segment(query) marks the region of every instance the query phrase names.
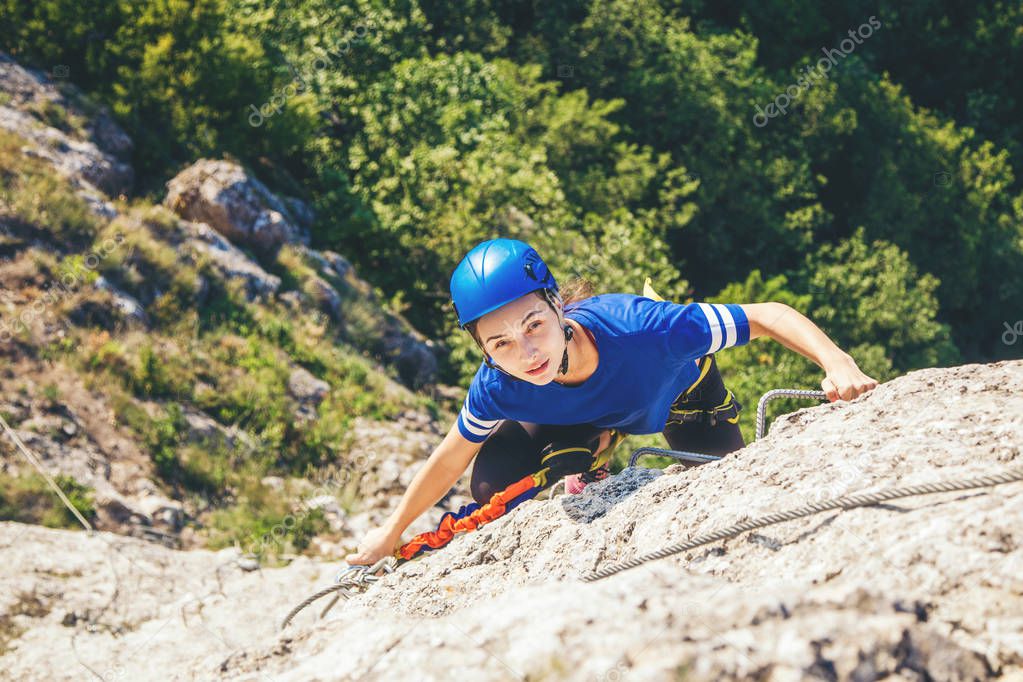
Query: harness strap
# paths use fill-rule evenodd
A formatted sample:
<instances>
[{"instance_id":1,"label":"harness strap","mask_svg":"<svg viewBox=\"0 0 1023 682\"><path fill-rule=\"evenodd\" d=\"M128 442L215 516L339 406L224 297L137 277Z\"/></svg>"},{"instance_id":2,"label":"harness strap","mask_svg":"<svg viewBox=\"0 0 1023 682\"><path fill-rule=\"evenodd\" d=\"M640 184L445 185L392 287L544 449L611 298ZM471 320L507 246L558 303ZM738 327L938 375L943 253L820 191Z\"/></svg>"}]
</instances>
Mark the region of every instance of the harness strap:
<instances>
[{"instance_id":1,"label":"harness strap","mask_svg":"<svg viewBox=\"0 0 1023 682\"><path fill-rule=\"evenodd\" d=\"M681 409L681 406L688 402L691 395L706 378L712 363L712 355L705 355L698 361L700 373L697 379L683 392L676 399L669 410L669 415L666 423L684 423L701 422L714 426L720 421L734 424L738 422L738 414L742 407L741 403L737 400L731 390L726 388L726 399L720 404L711 408Z\"/></svg>"},{"instance_id":2,"label":"harness strap","mask_svg":"<svg viewBox=\"0 0 1023 682\"><path fill-rule=\"evenodd\" d=\"M681 410L673 409L669 413L669 417L666 423L685 423L702 421L712 426L716 425L719 420L734 424L738 422L738 414L742 407L741 404L730 390L726 389L728 394L726 400L720 405L710 408Z\"/></svg>"},{"instance_id":3,"label":"harness strap","mask_svg":"<svg viewBox=\"0 0 1023 682\"><path fill-rule=\"evenodd\" d=\"M676 403L680 400L685 400L689 395L706 377L712 364L712 355L706 355L697 362L700 372L696 380L681 394L676 399Z\"/></svg>"}]
</instances>

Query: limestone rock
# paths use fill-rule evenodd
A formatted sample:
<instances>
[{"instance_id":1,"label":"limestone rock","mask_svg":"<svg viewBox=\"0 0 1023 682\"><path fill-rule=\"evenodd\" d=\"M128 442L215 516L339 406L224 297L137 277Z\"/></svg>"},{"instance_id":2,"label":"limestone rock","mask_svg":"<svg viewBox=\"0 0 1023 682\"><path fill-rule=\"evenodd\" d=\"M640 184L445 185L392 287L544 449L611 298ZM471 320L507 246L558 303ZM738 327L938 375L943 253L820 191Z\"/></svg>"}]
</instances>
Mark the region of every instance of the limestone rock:
<instances>
[{"instance_id":1,"label":"limestone rock","mask_svg":"<svg viewBox=\"0 0 1023 682\"><path fill-rule=\"evenodd\" d=\"M0 128L16 133L29 142L25 151L52 164L58 172L74 181L87 196L96 198L95 187L111 197L129 191L133 180L133 172L128 162L133 146L131 139L119 128L105 109L84 105L76 89L66 84L60 90L44 73L23 67L0 51L0 95ZM108 208L101 199L97 198L103 211Z\"/></svg>"},{"instance_id":2,"label":"limestone rock","mask_svg":"<svg viewBox=\"0 0 1023 682\"><path fill-rule=\"evenodd\" d=\"M754 517L797 507L827 496L985 475L1023 466L1023 361L912 371L853 401L814 406L777 420L766 437L714 463L692 468L630 469L588 486L581 495L528 500L507 515L385 576L317 621L324 600L305 610L283 634L276 627L291 608L332 580L342 564L298 558L283 569L241 570L238 550L178 552L127 537L0 523L0 616L9 634L0 667L11 679L74 679L91 670L112 671L125 679L328 680L417 678L422 680L475 679L731 680L1016 679L1023 675L1023 482L960 492L924 495L782 523L648 563L590 583L580 580L594 570ZM353 468L404 485L404 473L379 465L396 451L413 457L421 443L364 425L362 450L351 450ZM441 511L426 514L434 525Z\"/></svg>"},{"instance_id":3,"label":"limestone rock","mask_svg":"<svg viewBox=\"0 0 1023 682\"><path fill-rule=\"evenodd\" d=\"M186 421L188 429L186 436L187 441L211 447L223 447L230 450L239 449L246 452L251 452L257 447L251 435L236 426L225 427L202 411L186 405L182 409L183 416Z\"/></svg>"},{"instance_id":4,"label":"limestone rock","mask_svg":"<svg viewBox=\"0 0 1023 682\"><path fill-rule=\"evenodd\" d=\"M317 407L330 392L330 385L325 381L318 379L304 368L298 367L291 372L288 381L288 392L301 403L309 403Z\"/></svg>"},{"instance_id":5,"label":"limestone rock","mask_svg":"<svg viewBox=\"0 0 1023 682\"><path fill-rule=\"evenodd\" d=\"M138 505L155 524L162 525L174 532L180 532L183 526L185 518L183 505L177 501L154 495L150 495L140 499Z\"/></svg>"},{"instance_id":6,"label":"limestone rock","mask_svg":"<svg viewBox=\"0 0 1023 682\"><path fill-rule=\"evenodd\" d=\"M181 226L188 236L187 245L192 251L206 258L225 280L240 280L244 285L248 301L264 300L276 293L281 284L280 278L267 272L257 263L223 236L204 223L188 222L182 221Z\"/></svg>"},{"instance_id":7,"label":"limestone rock","mask_svg":"<svg viewBox=\"0 0 1023 682\"><path fill-rule=\"evenodd\" d=\"M321 277L313 276L307 280L305 288L306 292L312 300L313 304L322 311L328 314L335 323L343 323L343 318L340 295L330 284Z\"/></svg>"},{"instance_id":8,"label":"limestone rock","mask_svg":"<svg viewBox=\"0 0 1023 682\"><path fill-rule=\"evenodd\" d=\"M185 169L167 183L168 193L163 204L187 220L205 223L233 242L268 253L274 252L284 243L308 243L308 232L302 225L307 216L296 219L286 204L240 166L230 162L203 159Z\"/></svg>"},{"instance_id":9,"label":"limestone rock","mask_svg":"<svg viewBox=\"0 0 1023 682\"><path fill-rule=\"evenodd\" d=\"M137 299L116 287L101 275L96 278L93 285L96 289L109 292L117 309L128 319L135 321L143 325L148 325L148 317L144 309Z\"/></svg>"}]
</instances>

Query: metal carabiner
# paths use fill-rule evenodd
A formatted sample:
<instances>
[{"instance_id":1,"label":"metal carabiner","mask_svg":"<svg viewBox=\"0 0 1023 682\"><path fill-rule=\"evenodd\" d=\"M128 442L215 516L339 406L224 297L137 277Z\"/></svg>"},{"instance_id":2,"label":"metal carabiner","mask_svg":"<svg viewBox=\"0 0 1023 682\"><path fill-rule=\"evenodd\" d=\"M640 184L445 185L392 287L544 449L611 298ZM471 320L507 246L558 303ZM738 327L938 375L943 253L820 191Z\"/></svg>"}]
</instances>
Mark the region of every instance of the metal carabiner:
<instances>
[{"instance_id":1,"label":"metal carabiner","mask_svg":"<svg viewBox=\"0 0 1023 682\"><path fill-rule=\"evenodd\" d=\"M349 565L340 570L335 577L334 584L341 583L348 575L360 572L364 572L370 568L366 565Z\"/></svg>"}]
</instances>

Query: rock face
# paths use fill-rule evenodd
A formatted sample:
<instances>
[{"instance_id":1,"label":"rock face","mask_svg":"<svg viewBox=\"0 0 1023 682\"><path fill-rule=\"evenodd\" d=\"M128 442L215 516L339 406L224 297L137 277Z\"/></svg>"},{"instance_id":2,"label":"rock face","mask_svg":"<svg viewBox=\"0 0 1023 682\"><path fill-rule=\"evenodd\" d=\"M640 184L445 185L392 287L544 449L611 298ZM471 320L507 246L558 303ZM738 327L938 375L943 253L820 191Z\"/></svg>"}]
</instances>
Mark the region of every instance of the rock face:
<instances>
[{"instance_id":1,"label":"rock face","mask_svg":"<svg viewBox=\"0 0 1023 682\"><path fill-rule=\"evenodd\" d=\"M715 463L691 469L627 469L573 496L525 502L512 513L385 577L351 601L339 603L325 621L316 621L321 601L303 612L283 635L275 629L290 608L332 580L339 564L315 564L303 558L282 569L244 572L231 552L176 552L131 538L0 524L5 569L0 575L0 637L7 639L0 669L10 679L80 679L90 668L108 679L367 680L415 679L782 680L929 680L1020 679L1023 663L1023 482L963 492L921 496L779 524L587 583L579 579L592 571L734 523L832 496L989 474L1023 465L1023 361L917 371L887 383L854 401L815 406L778 419L765 438Z\"/></svg>"},{"instance_id":2,"label":"rock face","mask_svg":"<svg viewBox=\"0 0 1023 682\"><path fill-rule=\"evenodd\" d=\"M286 243L308 243L308 234L302 226L303 214L296 218L286 204L256 179L248 175L241 166L227 161L201 160L183 171L167 183L168 192L164 202L167 207L186 219L207 224L233 242L270 253Z\"/></svg>"},{"instance_id":3,"label":"rock face","mask_svg":"<svg viewBox=\"0 0 1023 682\"><path fill-rule=\"evenodd\" d=\"M280 278L265 271L261 266L219 233L204 223L182 221L179 225L182 231L187 237L184 243L186 249L206 258L224 280L239 280L243 282L248 301L266 300L279 289L281 282Z\"/></svg>"},{"instance_id":4,"label":"rock face","mask_svg":"<svg viewBox=\"0 0 1023 682\"><path fill-rule=\"evenodd\" d=\"M17 134L29 142L26 151L49 162L63 175L75 181L81 191L96 199L95 189L112 196L128 192L133 180L133 171L128 162L133 146L131 139L115 123L105 110L87 107L71 87L65 88L67 95L42 73L21 66L0 51L0 128Z\"/></svg>"}]
</instances>

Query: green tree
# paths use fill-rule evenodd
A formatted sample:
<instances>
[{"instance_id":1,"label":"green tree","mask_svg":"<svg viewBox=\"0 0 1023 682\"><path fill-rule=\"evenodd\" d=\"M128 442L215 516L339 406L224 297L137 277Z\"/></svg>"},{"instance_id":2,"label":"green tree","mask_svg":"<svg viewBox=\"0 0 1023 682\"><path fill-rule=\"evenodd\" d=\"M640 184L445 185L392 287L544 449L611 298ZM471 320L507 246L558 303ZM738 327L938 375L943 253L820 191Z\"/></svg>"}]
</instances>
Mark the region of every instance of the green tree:
<instances>
[{"instance_id":1,"label":"green tree","mask_svg":"<svg viewBox=\"0 0 1023 682\"><path fill-rule=\"evenodd\" d=\"M975 143L974 133L913 104L898 86L883 77L871 76L853 56L848 68L835 75L836 88L812 90L792 115L803 115L805 144L818 172L828 181L821 193L822 203L835 217L830 230L819 235L832 241L850 237L855 225L864 227L866 239L890 241L906 253L920 272L933 274L941 283L935 293L941 305L940 319L953 327L955 343L968 358L990 357L996 352L1004 311L1023 298L1023 197L1011 190L1015 179L1005 150L997 151L990 142Z\"/></svg>"},{"instance_id":2,"label":"green tree","mask_svg":"<svg viewBox=\"0 0 1023 682\"><path fill-rule=\"evenodd\" d=\"M811 317L843 348L850 349L855 358L859 352L865 358L884 358L883 364L862 367L867 373L876 372L880 381L913 369L954 364L960 356L951 340L949 326L938 321L937 278L929 274L920 274L906 253L893 244L882 240L866 241L864 228L859 228L851 238L836 245L824 245L815 253L807 256L806 263L797 280L797 286L811 293Z\"/></svg>"}]
</instances>

